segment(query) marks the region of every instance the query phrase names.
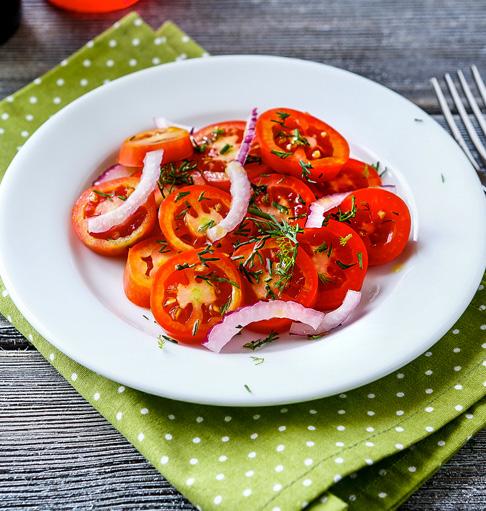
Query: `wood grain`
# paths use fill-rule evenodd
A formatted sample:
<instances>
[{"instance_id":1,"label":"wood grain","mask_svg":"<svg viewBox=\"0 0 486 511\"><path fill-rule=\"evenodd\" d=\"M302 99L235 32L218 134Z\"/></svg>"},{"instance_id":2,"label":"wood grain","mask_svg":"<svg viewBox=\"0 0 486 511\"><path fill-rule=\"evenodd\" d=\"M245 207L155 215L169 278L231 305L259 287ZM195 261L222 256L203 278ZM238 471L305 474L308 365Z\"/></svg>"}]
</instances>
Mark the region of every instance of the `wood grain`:
<instances>
[{"instance_id":1,"label":"wood grain","mask_svg":"<svg viewBox=\"0 0 486 511\"><path fill-rule=\"evenodd\" d=\"M171 1L141 0L135 9L155 28L166 19L173 19L213 54L250 53L283 55L314 60L345 68L383 83L408 97L431 113L439 112L428 82L430 78L475 62L486 73L486 10L484 0L453 1L449 0L411 0L399 2L392 0L344 0L296 2L292 0L185 0ZM194 509L134 448L63 380L23 337L0 317L0 510L131 509L190 510ZM23 0L24 16L21 28L9 42L0 48L0 98L16 90L55 65L128 11L121 11L105 15L79 15L58 10L41 0ZM475 511L486 508L486 431L472 440L404 505L400 510L443 511L462 510Z\"/></svg>"}]
</instances>

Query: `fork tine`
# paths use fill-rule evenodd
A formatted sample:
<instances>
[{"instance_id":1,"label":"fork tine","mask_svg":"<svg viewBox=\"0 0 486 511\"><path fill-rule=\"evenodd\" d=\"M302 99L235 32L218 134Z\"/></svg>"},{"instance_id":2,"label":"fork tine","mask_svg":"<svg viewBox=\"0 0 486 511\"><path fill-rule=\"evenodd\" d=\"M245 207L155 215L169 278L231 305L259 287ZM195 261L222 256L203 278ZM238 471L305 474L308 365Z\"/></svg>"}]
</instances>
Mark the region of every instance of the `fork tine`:
<instances>
[{"instance_id":1,"label":"fork tine","mask_svg":"<svg viewBox=\"0 0 486 511\"><path fill-rule=\"evenodd\" d=\"M486 106L486 87L476 66L472 64L471 69L472 73L476 82L476 84L481 95L484 103Z\"/></svg>"},{"instance_id":2,"label":"fork tine","mask_svg":"<svg viewBox=\"0 0 486 511\"><path fill-rule=\"evenodd\" d=\"M482 114L478 104L472 93L470 88L461 70L458 70L457 72L462 88L474 114L484 134L486 135L486 122Z\"/></svg>"},{"instance_id":3,"label":"fork tine","mask_svg":"<svg viewBox=\"0 0 486 511\"><path fill-rule=\"evenodd\" d=\"M446 120L453 135L455 139L466 155L475 169L475 170L479 171L480 167L478 163L475 159L470 151L455 122L447 103L443 94L440 86L438 81L435 77L430 80L436 94L440 106Z\"/></svg>"},{"instance_id":4,"label":"fork tine","mask_svg":"<svg viewBox=\"0 0 486 511\"><path fill-rule=\"evenodd\" d=\"M483 145L478 136L475 129L472 124L464 107L461 99L459 95L452 79L448 73L445 73L445 79L447 84L455 105L467 131L470 137L473 144L477 150L481 157L484 162L486 162L486 149Z\"/></svg>"}]
</instances>

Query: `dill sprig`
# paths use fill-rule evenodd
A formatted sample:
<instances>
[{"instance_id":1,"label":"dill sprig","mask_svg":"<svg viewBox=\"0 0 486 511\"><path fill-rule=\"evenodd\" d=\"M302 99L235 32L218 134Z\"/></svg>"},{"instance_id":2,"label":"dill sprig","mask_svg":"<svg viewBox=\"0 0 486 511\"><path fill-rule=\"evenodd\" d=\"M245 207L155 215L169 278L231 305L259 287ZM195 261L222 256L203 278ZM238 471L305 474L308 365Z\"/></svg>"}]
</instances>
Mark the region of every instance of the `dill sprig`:
<instances>
[{"instance_id":1,"label":"dill sprig","mask_svg":"<svg viewBox=\"0 0 486 511\"><path fill-rule=\"evenodd\" d=\"M158 186L164 198L167 191L165 188L168 188L168 193L171 193L176 186L192 185L194 183L192 175L192 171L197 168L197 163L189 160L184 160L177 166L173 161L162 166L160 172L160 176L158 182Z\"/></svg>"},{"instance_id":2,"label":"dill sprig","mask_svg":"<svg viewBox=\"0 0 486 511\"><path fill-rule=\"evenodd\" d=\"M277 333L273 331L271 331L267 337L258 339L248 342L243 345L244 348L254 351L261 348L266 345L279 339L279 337Z\"/></svg>"}]
</instances>

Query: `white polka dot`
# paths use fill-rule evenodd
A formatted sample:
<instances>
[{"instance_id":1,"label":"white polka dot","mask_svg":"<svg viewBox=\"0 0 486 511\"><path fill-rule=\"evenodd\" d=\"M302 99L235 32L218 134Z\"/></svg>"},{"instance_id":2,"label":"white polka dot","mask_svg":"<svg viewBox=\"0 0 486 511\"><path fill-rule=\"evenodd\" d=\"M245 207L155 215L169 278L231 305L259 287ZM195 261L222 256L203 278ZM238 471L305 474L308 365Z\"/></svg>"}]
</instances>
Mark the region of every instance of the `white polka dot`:
<instances>
[{"instance_id":1,"label":"white polka dot","mask_svg":"<svg viewBox=\"0 0 486 511\"><path fill-rule=\"evenodd\" d=\"M220 497L219 495L215 497L213 501L215 505L217 505L221 504L222 500L223 500L221 495Z\"/></svg>"},{"instance_id":2,"label":"white polka dot","mask_svg":"<svg viewBox=\"0 0 486 511\"><path fill-rule=\"evenodd\" d=\"M428 376L432 375L433 373L433 371L429 369L430 370L426 370L424 374Z\"/></svg>"},{"instance_id":3,"label":"white polka dot","mask_svg":"<svg viewBox=\"0 0 486 511\"><path fill-rule=\"evenodd\" d=\"M176 417L174 416L176 415L170 414L167 416L169 420L175 420Z\"/></svg>"},{"instance_id":4,"label":"white polka dot","mask_svg":"<svg viewBox=\"0 0 486 511\"><path fill-rule=\"evenodd\" d=\"M192 440L193 443L195 444L199 444L201 441L202 440L198 437L194 437Z\"/></svg>"},{"instance_id":5,"label":"white polka dot","mask_svg":"<svg viewBox=\"0 0 486 511\"><path fill-rule=\"evenodd\" d=\"M480 346L484 349L486 349L486 343L484 343Z\"/></svg>"},{"instance_id":6,"label":"white polka dot","mask_svg":"<svg viewBox=\"0 0 486 511\"><path fill-rule=\"evenodd\" d=\"M375 412L371 410L369 410L368 412L367 410L367 415L370 416L374 416L375 414Z\"/></svg>"},{"instance_id":7,"label":"white polka dot","mask_svg":"<svg viewBox=\"0 0 486 511\"><path fill-rule=\"evenodd\" d=\"M4 128L0 127L0 134L4 134L5 131Z\"/></svg>"},{"instance_id":8,"label":"white polka dot","mask_svg":"<svg viewBox=\"0 0 486 511\"><path fill-rule=\"evenodd\" d=\"M217 474L215 478L217 479L215 480L223 480L225 478L224 474L220 473L218 474Z\"/></svg>"},{"instance_id":9,"label":"white polka dot","mask_svg":"<svg viewBox=\"0 0 486 511\"><path fill-rule=\"evenodd\" d=\"M255 440L258 436L258 434L257 433L253 433L250 435L250 439L253 440Z\"/></svg>"},{"instance_id":10,"label":"white polka dot","mask_svg":"<svg viewBox=\"0 0 486 511\"><path fill-rule=\"evenodd\" d=\"M142 408L140 411L141 414L143 415L147 415L149 412L150 411L146 408Z\"/></svg>"},{"instance_id":11,"label":"white polka dot","mask_svg":"<svg viewBox=\"0 0 486 511\"><path fill-rule=\"evenodd\" d=\"M374 443L370 441L366 441L365 444L368 447L374 447L375 444Z\"/></svg>"},{"instance_id":12,"label":"white polka dot","mask_svg":"<svg viewBox=\"0 0 486 511\"><path fill-rule=\"evenodd\" d=\"M458 353L462 350L458 347L455 347L453 350L454 353Z\"/></svg>"},{"instance_id":13,"label":"white polka dot","mask_svg":"<svg viewBox=\"0 0 486 511\"><path fill-rule=\"evenodd\" d=\"M142 19L138 18L136 18L133 23L136 26L141 26L143 22L142 23Z\"/></svg>"},{"instance_id":14,"label":"white polka dot","mask_svg":"<svg viewBox=\"0 0 486 511\"><path fill-rule=\"evenodd\" d=\"M470 420L474 418L474 415L470 413L466 413L465 415L466 419Z\"/></svg>"},{"instance_id":15,"label":"white polka dot","mask_svg":"<svg viewBox=\"0 0 486 511\"><path fill-rule=\"evenodd\" d=\"M129 66L133 67L137 65L137 60L133 58L129 60Z\"/></svg>"},{"instance_id":16,"label":"white polka dot","mask_svg":"<svg viewBox=\"0 0 486 511\"><path fill-rule=\"evenodd\" d=\"M346 429L344 425L339 425L335 428L339 431L344 431Z\"/></svg>"},{"instance_id":17,"label":"white polka dot","mask_svg":"<svg viewBox=\"0 0 486 511\"><path fill-rule=\"evenodd\" d=\"M280 444L276 447L276 451L279 452L280 452L284 451L285 447L285 445L281 444Z\"/></svg>"},{"instance_id":18,"label":"white polka dot","mask_svg":"<svg viewBox=\"0 0 486 511\"><path fill-rule=\"evenodd\" d=\"M283 465L277 465L274 470L277 472L282 472L284 469Z\"/></svg>"},{"instance_id":19,"label":"white polka dot","mask_svg":"<svg viewBox=\"0 0 486 511\"><path fill-rule=\"evenodd\" d=\"M112 46L112 48L117 46L117 41L113 39L111 39L108 43L111 48Z\"/></svg>"},{"instance_id":20,"label":"white polka dot","mask_svg":"<svg viewBox=\"0 0 486 511\"><path fill-rule=\"evenodd\" d=\"M136 38L132 39L132 45L134 46L138 46L140 44L140 40L139 38Z\"/></svg>"},{"instance_id":21,"label":"white polka dot","mask_svg":"<svg viewBox=\"0 0 486 511\"><path fill-rule=\"evenodd\" d=\"M33 337L32 334L30 334L29 333L28 338L31 342L33 341Z\"/></svg>"},{"instance_id":22,"label":"white polka dot","mask_svg":"<svg viewBox=\"0 0 486 511\"><path fill-rule=\"evenodd\" d=\"M480 284L478 288L478 290L482 291L484 289L484 285L482 284Z\"/></svg>"},{"instance_id":23,"label":"white polka dot","mask_svg":"<svg viewBox=\"0 0 486 511\"><path fill-rule=\"evenodd\" d=\"M381 493L378 493L378 497L382 499L386 498L387 497L387 493L383 492L379 492Z\"/></svg>"},{"instance_id":24,"label":"white polka dot","mask_svg":"<svg viewBox=\"0 0 486 511\"><path fill-rule=\"evenodd\" d=\"M424 412L430 413L434 411L434 408L430 406L426 407L424 410L426 411Z\"/></svg>"},{"instance_id":25,"label":"white polka dot","mask_svg":"<svg viewBox=\"0 0 486 511\"><path fill-rule=\"evenodd\" d=\"M279 426L278 429L279 432L284 432L286 430L286 426Z\"/></svg>"},{"instance_id":26,"label":"white polka dot","mask_svg":"<svg viewBox=\"0 0 486 511\"><path fill-rule=\"evenodd\" d=\"M91 40L87 42L86 45L88 48L92 48L94 46L94 42Z\"/></svg>"},{"instance_id":27,"label":"white polka dot","mask_svg":"<svg viewBox=\"0 0 486 511\"><path fill-rule=\"evenodd\" d=\"M119 410L116 414L116 418L119 422L122 419L123 415L124 414L120 411Z\"/></svg>"},{"instance_id":28,"label":"white polka dot","mask_svg":"<svg viewBox=\"0 0 486 511\"><path fill-rule=\"evenodd\" d=\"M455 372L457 372L461 371L462 367L460 366L455 366L454 369Z\"/></svg>"},{"instance_id":29,"label":"white polka dot","mask_svg":"<svg viewBox=\"0 0 486 511\"><path fill-rule=\"evenodd\" d=\"M367 428L366 426L366 431L369 432L374 432L374 428L370 426L368 426Z\"/></svg>"},{"instance_id":30,"label":"white polka dot","mask_svg":"<svg viewBox=\"0 0 486 511\"><path fill-rule=\"evenodd\" d=\"M165 455L161 457L160 462L163 465L167 464L169 460L169 457Z\"/></svg>"},{"instance_id":31,"label":"white polka dot","mask_svg":"<svg viewBox=\"0 0 486 511\"><path fill-rule=\"evenodd\" d=\"M425 393L427 394L431 394L433 393L433 389L431 388L427 388L426 390L425 388Z\"/></svg>"},{"instance_id":32,"label":"white polka dot","mask_svg":"<svg viewBox=\"0 0 486 511\"><path fill-rule=\"evenodd\" d=\"M339 482L342 478L343 477L339 474L337 474L333 477L333 481L336 483Z\"/></svg>"},{"instance_id":33,"label":"white polka dot","mask_svg":"<svg viewBox=\"0 0 486 511\"><path fill-rule=\"evenodd\" d=\"M261 415L257 414L255 414L254 416L253 414L253 419L256 420L260 419Z\"/></svg>"},{"instance_id":34,"label":"white polka dot","mask_svg":"<svg viewBox=\"0 0 486 511\"><path fill-rule=\"evenodd\" d=\"M479 306L479 310L481 311L485 311L486 309L486 305L482 304Z\"/></svg>"},{"instance_id":35,"label":"white polka dot","mask_svg":"<svg viewBox=\"0 0 486 511\"><path fill-rule=\"evenodd\" d=\"M63 67L65 67L67 65L68 61L69 60L65 59L61 61L60 65Z\"/></svg>"},{"instance_id":36,"label":"white polka dot","mask_svg":"<svg viewBox=\"0 0 486 511\"><path fill-rule=\"evenodd\" d=\"M404 413L404 411L402 410L398 410L395 412L397 416L402 416Z\"/></svg>"},{"instance_id":37,"label":"white polka dot","mask_svg":"<svg viewBox=\"0 0 486 511\"><path fill-rule=\"evenodd\" d=\"M445 441L441 440L437 442L437 445L441 447L445 446Z\"/></svg>"},{"instance_id":38,"label":"white polka dot","mask_svg":"<svg viewBox=\"0 0 486 511\"><path fill-rule=\"evenodd\" d=\"M194 484L195 480L194 478L188 478L186 481L186 485L188 486L192 486Z\"/></svg>"},{"instance_id":39,"label":"white polka dot","mask_svg":"<svg viewBox=\"0 0 486 511\"><path fill-rule=\"evenodd\" d=\"M27 138L29 136L29 132L25 130L24 129L21 133L21 136L25 138Z\"/></svg>"},{"instance_id":40,"label":"white polka dot","mask_svg":"<svg viewBox=\"0 0 486 511\"><path fill-rule=\"evenodd\" d=\"M247 497L251 495L252 491L252 490L248 488L243 490L242 495L245 497Z\"/></svg>"},{"instance_id":41,"label":"white polka dot","mask_svg":"<svg viewBox=\"0 0 486 511\"><path fill-rule=\"evenodd\" d=\"M310 425L306 428L310 431L315 431L316 429L316 427L312 425Z\"/></svg>"},{"instance_id":42,"label":"white polka dot","mask_svg":"<svg viewBox=\"0 0 486 511\"><path fill-rule=\"evenodd\" d=\"M338 441L334 444L338 447L344 447L345 443L344 445L344 442Z\"/></svg>"},{"instance_id":43,"label":"white polka dot","mask_svg":"<svg viewBox=\"0 0 486 511\"><path fill-rule=\"evenodd\" d=\"M140 432L137 437L139 441L143 441L145 437L144 434L145 433Z\"/></svg>"},{"instance_id":44,"label":"white polka dot","mask_svg":"<svg viewBox=\"0 0 486 511\"><path fill-rule=\"evenodd\" d=\"M402 373L399 373L395 376L399 379L402 379L406 376Z\"/></svg>"},{"instance_id":45,"label":"white polka dot","mask_svg":"<svg viewBox=\"0 0 486 511\"><path fill-rule=\"evenodd\" d=\"M168 433L169 434L165 434L164 438L168 441L171 441L173 438L172 434Z\"/></svg>"},{"instance_id":46,"label":"white polka dot","mask_svg":"<svg viewBox=\"0 0 486 511\"><path fill-rule=\"evenodd\" d=\"M250 471L245 472L245 476L247 477L251 477L253 476L255 472L252 470L248 470Z\"/></svg>"},{"instance_id":47,"label":"white polka dot","mask_svg":"<svg viewBox=\"0 0 486 511\"><path fill-rule=\"evenodd\" d=\"M205 52L203 52L202 57L207 58L205 57L209 57L209 53Z\"/></svg>"},{"instance_id":48,"label":"white polka dot","mask_svg":"<svg viewBox=\"0 0 486 511\"><path fill-rule=\"evenodd\" d=\"M303 485L307 487L311 485L312 484L312 480L308 479L305 479L302 483Z\"/></svg>"},{"instance_id":49,"label":"white polka dot","mask_svg":"<svg viewBox=\"0 0 486 511\"><path fill-rule=\"evenodd\" d=\"M356 495L352 494L348 496L348 500L352 502L356 501Z\"/></svg>"},{"instance_id":50,"label":"white polka dot","mask_svg":"<svg viewBox=\"0 0 486 511\"><path fill-rule=\"evenodd\" d=\"M228 457L226 455L223 455L219 456L218 460L221 462L223 462L227 461Z\"/></svg>"},{"instance_id":51,"label":"white polka dot","mask_svg":"<svg viewBox=\"0 0 486 511\"><path fill-rule=\"evenodd\" d=\"M455 405L455 410L457 411L461 411L463 410L463 406L461 405Z\"/></svg>"},{"instance_id":52,"label":"white polka dot","mask_svg":"<svg viewBox=\"0 0 486 511\"><path fill-rule=\"evenodd\" d=\"M36 77L38 78L35 78L33 82L35 83L33 84L39 85L42 81L40 77Z\"/></svg>"},{"instance_id":53,"label":"white polka dot","mask_svg":"<svg viewBox=\"0 0 486 511\"><path fill-rule=\"evenodd\" d=\"M108 59L106 62L106 66L109 67L113 67L114 63L114 60L112 59Z\"/></svg>"},{"instance_id":54,"label":"white polka dot","mask_svg":"<svg viewBox=\"0 0 486 511\"><path fill-rule=\"evenodd\" d=\"M123 393L125 390L126 389L125 386L122 385L118 387L117 392L119 393Z\"/></svg>"},{"instance_id":55,"label":"white polka dot","mask_svg":"<svg viewBox=\"0 0 486 511\"><path fill-rule=\"evenodd\" d=\"M72 381L76 381L78 377L77 373L73 372L71 375L71 379Z\"/></svg>"},{"instance_id":56,"label":"white polka dot","mask_svg":"<svg viewBox=\"0 0 486 511\"><path fill-rule=\"evenodd\" d=\"M30 122L31 121L35 118L34 117L32 114L27 114L26 116L25 114L25 119Z\"/></svg>"},{"instance_id":57,"label":"white polka dot","mask_svg":"<svg viewBox=\"0 0 486 511\"><path fill-rule=\"evenodd\" d=\"M256 452L252 451L253 452L248 453L248 458L251 458L252 459L256 457Z\"/></svg>"},{"instance_id":58,"label":"white polka dot","mask_svg":"<svg viewBox=\"0 0 486 511\"><path fill-rule=\"evenodd\" d=\"M190 464L192 465L196 465L198 463L198 459L196 458L191 458L189 461Z\"/></svg>"},{"instance_id":59,"label":"white polka dot","mask_svg":"<svg viewBox=\"0 0 486 511\"><path fill-rule=\"evenodd\" d=\"M82 86L86 86L88 84L88 80L84 78L80 80L80 85Z\"/></svg>"},{"instance_id":60,"label":"white polka dot","mask_svg":"<svg viewBox=\"0 0 486 511\"><path fill-rule=\"evenodd\" d=\"M388 472L384 469L380 469L378 473L379 473L380 476L385 476L387 473Z\"/></svg>"},{"instance_id":61,"label":"white polka dot","mask_svg":"<svg viewBox=\"0 0 486 511\"><path fill-rule=\"evenodd\" d=\"M454 329L453 328L452 333L455 335L459 334L460 330L458 329Z\"/></svg>"},{"instance_id":62,"label":"white polka dot","mask_svg":"<svg viewBox=\"0 0 486 511\"><path fill-rule=\"evenodd\" d=\"M198 423L202 423L204 420L204 418L200 416L199 415L196 419L197 424Z\"/></svg>"},{"instance_id":63,"label":"white polka dot","mask_svg":"<svg viewBox=\"0 0 486 511\"><path fill-rule=\"evenodd\" d=\"M9 118L9 114L7 112L3 112L0 117L1 117L2 120L7 120Z\"/></svg>"},{"instance_id":64,"label":"white polka dot","mask_svg":"<svg viewBox=\"0 0 486 511\"><path fill-rule=\"evenodd\" d=\"M426 358L427 357L431 357L432 356L432 352L429 351L425 353Z\"/></svg>"},{"instance_id":65,"label":"white polka dot","mask_svg":"<svg viewBox=\"0 0 486 511\"><path fill-rule=\"evenodd\" d=\"M309 411L309 415L310 414L314 415L318 413L317 410L314 409L310 409Z\"/></svg>"},{"instance_id":66,"label":"white polka dot","mask_svg":"<svg viewBox=\"0 0 486 511\"><path fill-rule=\"evenodd\" d=\"M277 507L272 508L272 511L281 511L281 508L277 506Z\"/></svg>"},{"instance_id":67,"label":"white polka dot","mask_svg":"<svg viewBox=\"0 0 486 511\"><path fill-rule=\"evenodd\" d=\"M397 443L396 445L395 443L395 448L399 450L402 450L404 448L403 444L399 443Z\"/></svg>"},{"instance_id":68,"label":"white polka dot","mask_svg":"<svg viewBox=\"0 0 486 511\"><path fill-rule=\"evenodd\" d=\"M343 409L341 409L336 412L340 415L343 415L347 412Z\"/></svg>"},{"instance_id":69,"label":"white polka dot","mask_svg":"<svg viewBox=\"0 0 486 511\"><path fill-rule=\"evenodd\" d=\"M14 100L13 96L9 95L11 96L7 96L5 99L7 102L12 103Z\"/></svg>"},{"instance_id":70,"label":"white polka dot","mask_svg":"<svg viewBox=\"0 0 486 511\"><path fill-rule=\"evenodd\" d=\"M344 399L348 398L347 397L347 394L343 393L339 395L339 398Z\"/></svg>"},{"instance_id":71,"label":"white polka dot","mask_svg":"<svg viewBox=\"0 0 486 511\"><path fill-rule=\"evenodd\" d=\"M463 390L463 386L460 384L456 384L454 387L455 390Z\"/></svg>"},{"instance_id":72,"label":"white polka dot","mask_svg":"<svg viewBox=\"0 0 486 511\"><path fill-rule=\"evenodd\" d=\"M185 35L184 34L181 38L181 41L184 43L186 43L190 41L190 40L189 36Z\"/></svg>"},{"instance_id":73,"label":"white polka dot","mask_svg":"<svg viewBox=\"0 0 486 511\"><path fill-rule=\"evenodd\" d=\"M316 444L312 441L306 441L306 445L309 447L312 447Z\"/></svg>"},{"instance_id":74,"label":"white polka dot","mask_svg":"<svg viewBox=\"0 0 486 511\"><path fill-rule=\"evenodd\" d=\"M29 99L29 102L32 104L36 104L38 100L37 101L37 97L33 96L32 95Z\"/></svg>"},{"instance_id":75,"label":"white polka dot","mask_svg":"<svg viewBox=\"0 0 486 511\"><path fill-rule=\"evenodd\" d=\"M56 80L56 84L59 86L63 86L65 82L64 79L60 78Z\"/></svg>"},{"instance_id":76,"label":"white polka dot","mask_svg":"<svg viewBox=\"0 0 486 511\"><path fill-rule=\"evenodd\" d=\"M405 394L402 392L398 392L397 391L396 396L400 398L404 397Z\"/></svg>"},{"instance_id":77,"label":"white polka dot","mask_svg":"<svg viewBox=\"0 0 486 511\"><path fill-rule=\"evenodd\" d=\"M431 426L426 426L425 429L427 432L433 432L434 430L435 429Z\"/></svg>"},{"instance_id":78,"label":"white polka dot","mask_svg":"<svg viewBox=\"0 0 486 511\"><path fill-rule=\"evenodd\" d=\"M416 467L414 466L409 466L408 469L408 471L412 473L416 472Z\"/></svg>"},{"instance_id":79,"label":"white polka dot","mask_svg":"<svg viewBox=\"0 0 486 511\"><path fill-rule=\"evenodd\" d=\"M83 64L84 67L90 67L91 65L91 61L89 59L85 59L82 64Z\"/></svg>"},{"instance_id":80,"label":"white polka dot","mask_svg":"<svg viewBox=\"0 0 486 511\"><path fill-rule=\"evenodd\" d=\"M273 488L273 491L277 492L281 490L282 489L282 485L279 483L275 484L274 483L272 490Z\"/></svg>"},{"instance_id":81,"label":"white polka dot","mask_svg":"<svg viewBox=\"0 0 486 511\"><path fill-rule=\"evenodd\" d=\"M371 393L366 396L370 399L374 399L376 397L375 394Z\"/></svg>"},{"instance_id":82,"label":"white polka dot","mask_svg":"<svg viewBox=\"0 0 486 511\"><path fill-rule=\"evenodd\" d=\"M221 441L223 442L227 442L231 439L227 436L223 436L222 438L221 436Z\"/></svg>"},{"instance_id":83,"label":"white polka dot","mask_svg":"<svg viewBox=\"0 0 486 511\"><path fill-rule=\"evenodd\" d=\"M486 324L482 324L480 327L480 330L484 330L482 331L486 330Z\"/></svg>"},{"instance_id":84,"label":"white polka dot","mask_svg":"<svg viewBox=\"0 0 486 511\"><path fill-rule=\"evenodd\" d=\"M55 354L53 353L52 352L49 356L50 361L54 361L55 357ZM11 322L11 317L9 320L9 317L7 317L8 321Z\"/></svg>"},{"instance_id":85,"label":"white polka dot","mask_svg":"<svg viewBox=\"0 0 486 511\"><path fill-rule=\"evenodd\" d=\"M344 461L345 460L341 457L335 458L335 463L340 464L342 464Z\"/></svg>"},{"instance_id":86,"label":"white polka dot","mask_svg":"<svg viewBox=\"0 0 486 511\"><path fill-rule=\"evenodd\" d=\"M373 463L374 463L372 459L367 458L366 460L365 458L365 463L368 465L373 465Z\"/></svg>"},{"instance_id":87,"label":"white polka dot","mask_svg":"<svg viewBox=\"0 0 486 511\"><path fill-rule=\"evenodd\" d=\"M232 417L230 416L225 416L224 421L226 422L230 422L232 419Z\"/></svg>"},{"instance_id":88,"label":"white polka dot","mask_svg":"<svg viewBox=\"0 0 486 511\"><path fill-rule=\"evenodd\" d=\"M404 430L404 428L400 426L396 426L398 427L395 427L395 431L398 432L403 432Z\"/></svg>"},{"instance_id":89,"label":"white polka dot","mask_svg":"<svg viewBox=\"0 0 486 511\"><path fill-rule=\"evenodd\" d=\"M304 464L307 466L309 466L313 464L313 460L311 458L307 458L304 460Z\"/></svg>"},{"instance_id":90,"label":"white polka dot","mask_svg":"<svg viewBox=\"0 0 486 511\"><path fill-rule=\"evenodd\" d=\"M53 103L56 104L60 104L61 102L61 98L59 97L54 97L53 99Z\"/></svg>"},{"instance_id":91,"label":"white polka dot","mask_svg":"<svg viewBox=\"0 0 486 511\"><path fill-rule=\"evenodd\" d=\"M153 58L152 59L152 64L155 65L156 65L160 64L161 60L159 59L161 58L155 57Z\"/></svg>"},{"instance_id":92,"label":"white polka dot","mask_svg":"<svg viewBox=\"0 0 486 511\"><path fill-rule=\"evenodd\" d=\"M166 43L167 40L166 37L162 36L161 37L157 37L154 39L154 43L155 45L159 45L165 43Z\"/></svg>"}]
</instances>

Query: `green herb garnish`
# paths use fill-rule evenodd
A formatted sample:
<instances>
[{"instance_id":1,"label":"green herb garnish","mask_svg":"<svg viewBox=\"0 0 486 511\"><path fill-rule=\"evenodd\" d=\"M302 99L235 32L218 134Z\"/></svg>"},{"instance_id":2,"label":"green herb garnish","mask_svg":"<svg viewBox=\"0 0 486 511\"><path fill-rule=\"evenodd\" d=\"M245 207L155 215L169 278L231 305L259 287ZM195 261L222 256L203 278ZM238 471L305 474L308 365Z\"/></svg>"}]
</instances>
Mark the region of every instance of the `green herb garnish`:
<instances>
[{"instance_id":1,"label":"green herb garnish","mask_svg":"<svg viewBox=\"0 0 486 511\"><path fill-rule=\"evenodd\" d=\"M244 344L243 347L251 350L254 351L266 345L279 339L279 337L276 332L271 331L268 336L264 338L254 340Z\"/></svg>"}]
</instances>

